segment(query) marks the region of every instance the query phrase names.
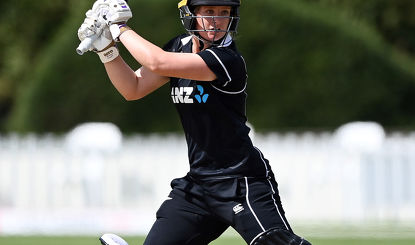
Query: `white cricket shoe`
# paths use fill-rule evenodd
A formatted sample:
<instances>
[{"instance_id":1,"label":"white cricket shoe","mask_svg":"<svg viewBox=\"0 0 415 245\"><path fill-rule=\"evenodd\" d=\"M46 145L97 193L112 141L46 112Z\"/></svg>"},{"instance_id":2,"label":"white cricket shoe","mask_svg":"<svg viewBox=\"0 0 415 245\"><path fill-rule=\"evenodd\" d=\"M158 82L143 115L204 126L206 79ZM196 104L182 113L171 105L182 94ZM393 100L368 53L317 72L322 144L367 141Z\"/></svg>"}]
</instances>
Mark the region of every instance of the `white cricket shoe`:
<instances>
[{"instance_id":1,"label":"white cricket shoe","mask_svg":"<svg viewBox=\"0 0 415 245\"><path fill-rule=\"evenodd\" d=\"M110 233L106 234L105 234L98 239L100 240L102 245L128 245L128 243L120 237L114 234L108 234Z\"/></svg>"}]
</instances>

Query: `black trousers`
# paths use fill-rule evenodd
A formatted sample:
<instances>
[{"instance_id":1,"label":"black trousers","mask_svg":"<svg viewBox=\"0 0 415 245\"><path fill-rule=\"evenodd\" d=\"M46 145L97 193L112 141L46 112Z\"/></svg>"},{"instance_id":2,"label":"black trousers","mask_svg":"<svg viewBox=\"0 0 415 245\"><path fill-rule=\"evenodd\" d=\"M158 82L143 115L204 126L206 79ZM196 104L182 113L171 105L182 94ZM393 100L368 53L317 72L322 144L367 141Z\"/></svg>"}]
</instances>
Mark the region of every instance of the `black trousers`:
<instances>
[{"instance_id":1,"label":"black trousers","mask_svg":"<svg viewBox=\"0 0 415 245\"><path fill-rule=\"evenodd\" d=\"M278 192L277 183L273 176L266 178L236 178L212 181L196 181L189 176L171 181L173 189L156 214L157 218L144 243L146 245L201 245L208 244L217 238L231 225L243 238L249 244L262 233L272 228L280 228L292 231L285 217Z\"/></svg>"}]
</instances>

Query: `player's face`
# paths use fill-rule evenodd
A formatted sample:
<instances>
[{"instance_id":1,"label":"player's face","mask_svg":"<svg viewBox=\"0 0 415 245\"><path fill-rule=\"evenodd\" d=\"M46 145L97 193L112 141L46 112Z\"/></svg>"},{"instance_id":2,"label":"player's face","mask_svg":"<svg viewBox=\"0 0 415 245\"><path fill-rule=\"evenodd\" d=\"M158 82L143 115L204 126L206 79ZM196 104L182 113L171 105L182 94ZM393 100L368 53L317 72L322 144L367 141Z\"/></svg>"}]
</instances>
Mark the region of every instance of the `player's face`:
<instances>
[{"instance_id":1,"label":"player's face","mask_svg":"<svg viewBox=\"0 0 415 245\"><path fill-rule=\"evenodd\" d=\"M208 30L206 31L202 31L198 33L205 39L209 41L214 41L218 40L222 38L226 35L226 31L228 27L230 20L229 18L220 18L223 17L229 17L231 13L231 6L199 6L195 11L196 16L205 16L202 18L197 18L196 29ZM217 30L221 30L221 32L214 32L215 28Z\"/></svg>"}]
</instances>

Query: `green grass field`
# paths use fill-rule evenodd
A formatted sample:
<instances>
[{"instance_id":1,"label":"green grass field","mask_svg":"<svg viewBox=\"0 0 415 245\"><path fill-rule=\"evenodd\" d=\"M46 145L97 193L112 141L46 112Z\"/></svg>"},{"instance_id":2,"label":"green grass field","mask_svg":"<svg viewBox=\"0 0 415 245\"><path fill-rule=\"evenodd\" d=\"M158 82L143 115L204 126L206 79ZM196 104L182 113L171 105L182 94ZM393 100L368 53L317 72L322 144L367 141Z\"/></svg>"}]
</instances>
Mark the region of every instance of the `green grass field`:
<instances>
[{"instance_id":1,"label":"green grass field","mask_svg":"<svg viewBox=\"0 0 415 245\"><path fill-rule=\"evenodd\" d=\"M97 237L71 237L55 236L51 237L49 236L45 237L35 236L14 236L10 237L4 236L6 237L0 237L0 244L3 245L94 245L92 244L100 245ZM353 238L345 239L347 238L338 239L308 238L313 245L411 245L415 244L415 238L411 239L385 239ZM210 244L215 245L241 245L246 244L240 238L226 237L222 237ZM137 245L142 244L144 237L125 237L125 240L131 245Z\"/></svg>"}]
</instances>

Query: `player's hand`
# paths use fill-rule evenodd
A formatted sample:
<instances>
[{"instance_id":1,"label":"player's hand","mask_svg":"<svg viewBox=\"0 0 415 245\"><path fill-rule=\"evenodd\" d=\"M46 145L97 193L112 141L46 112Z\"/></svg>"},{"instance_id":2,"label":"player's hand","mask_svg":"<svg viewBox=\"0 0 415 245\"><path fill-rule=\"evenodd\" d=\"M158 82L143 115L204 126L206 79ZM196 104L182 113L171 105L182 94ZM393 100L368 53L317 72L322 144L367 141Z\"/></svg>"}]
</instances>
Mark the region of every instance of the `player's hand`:
<instances>
[{"instance_id":1,"label":"player's hand","mask_svg":"<svg viewBox=\"0 0 415 245\"><path fill-rule=\"evenodd\" d=\"M91 51L99 52L103 50L109 46L113 43L112 37L108 27L103 19L91 10L87 10L86 17L78 30L78 36L81 42L86 38L98 37L92 44Z\"/></svg>"},{"instance_id":2,"label":"player's hand","mask_svg":"<svg viewBox=\"0 0 415 245\"><path fill-rule=\"evenodd\" d=\"M122 0L97 0L92 9L94 11L105 19L106 23L110 26L110 31L112 35L113 40L119 42L119 36L125 31L131 29L125 24L131 17L132 19L132 14L131 10L126 1Z\"/></svg>"},{"instance_id":3,"label":"player's hand","mask_svg":"<svg viewBox=\"0 0 415 245\"><path fill-rule=\"evenodd\" d=\"M125 0L97 0L94 4L91 10L99 16L102 16L105 20L107 24L107 25L118 24L125 24L131 17L132 19L132 13L130 8L126 2Z\"/></svg>"},{"instance_id":4,"label":"player's hand","mask_svg":"<svg viewBox=\"0 0 415 245\"><path fill-rule=\"evenodd\" d=\"M86 14L86 18L78 30L78 36L81 42L87 38L91 38L94 40L89 50L98 53L100 58L103 63L106 63L113 60L119 55L118 50L115 46L109 28L104 19L95 12L89 9Z\"/></svg>"},{"instance_id":5,"label":"player's hand","mask_svg":"<svg viewBox=\"0 0 415 245\"><path fill-rule=\"evenodd\" d=\"M106 15L106 20L108 24L108 25L117 24L124 24L133 16L130 8L126 2L127 1L121 0L110 0L111 2L108 13Z\"/></svg>"}]
</instances>

